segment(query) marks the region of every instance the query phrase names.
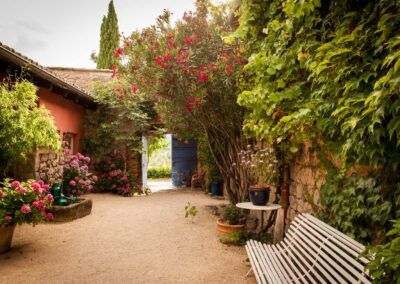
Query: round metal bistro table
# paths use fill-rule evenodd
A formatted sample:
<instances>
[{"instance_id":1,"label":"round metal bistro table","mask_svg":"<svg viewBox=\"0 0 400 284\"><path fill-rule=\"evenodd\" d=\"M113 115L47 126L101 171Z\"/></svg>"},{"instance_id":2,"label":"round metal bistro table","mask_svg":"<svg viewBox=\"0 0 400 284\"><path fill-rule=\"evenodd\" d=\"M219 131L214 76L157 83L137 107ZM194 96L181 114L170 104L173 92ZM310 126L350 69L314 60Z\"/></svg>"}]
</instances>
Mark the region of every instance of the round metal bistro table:
<instances>
[{"instance_id":1,"label":"round metal bistro table","mask_svg":"<svg viewBox=\"0 0 400 284\"><path fill-rule=\"evenodd\" d=\"M282 206L278 204L269 204L261 206L253 205L252 202L245 202L241 203L237 203L236 205L238 208L250 210L257 210L261 211L261 222L260 233L264 232L263 231L264 223L264 215L265 211L272 211L280 209Z\"/></svg>"}]
</instances>

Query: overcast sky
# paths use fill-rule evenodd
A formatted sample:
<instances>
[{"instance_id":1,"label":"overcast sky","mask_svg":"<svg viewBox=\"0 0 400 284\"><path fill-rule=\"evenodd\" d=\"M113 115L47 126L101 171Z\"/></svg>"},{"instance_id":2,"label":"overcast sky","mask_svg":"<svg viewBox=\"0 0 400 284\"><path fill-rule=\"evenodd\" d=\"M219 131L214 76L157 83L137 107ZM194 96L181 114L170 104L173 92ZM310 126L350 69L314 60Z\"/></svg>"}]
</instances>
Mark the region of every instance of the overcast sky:
<instances>
[{"instance_id":1,"label":"overcast sky","mask_svg":"<svg viewBox=\"0 0 400 284\"><path fill-rule=\"evenodd\" d=\"M91 68L96 66L89 58L92 51L98 51L100 28L102 18L107 12L109 0L0 0L0 41L43 65L48 66L80 67ZM155 18L162 13L164 8L170 10L173 14L173 19L180 18L185 10L193 10L195 0L113 0L119 21L119 29L127 35L137 29L141 29L155 23Z\"/></svg>"}]
</instances>

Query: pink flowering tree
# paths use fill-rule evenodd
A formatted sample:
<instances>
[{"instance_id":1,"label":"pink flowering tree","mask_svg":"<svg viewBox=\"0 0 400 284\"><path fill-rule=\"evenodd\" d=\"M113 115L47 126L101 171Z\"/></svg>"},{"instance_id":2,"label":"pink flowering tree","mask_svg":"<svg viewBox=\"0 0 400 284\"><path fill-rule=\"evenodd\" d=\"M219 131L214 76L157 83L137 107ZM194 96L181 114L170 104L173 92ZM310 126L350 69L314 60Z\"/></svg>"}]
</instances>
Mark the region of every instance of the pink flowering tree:
<instances>
[{"instance_id":1,"label":"pink flowering tree","mask_svg":"<svg viewBox=\"0 0 400 284\"><path fill-rule=\"evenodd\" d=\"M34 225L47 219L53 219L53 214L46 212L51 206L53 202L53 197L49 192L49 185L45 184L40 180L38 181L30 180L26 182L11 181L6 178L0 186L0 226L13 226L11 225L26 223Z\"/></svg>"},{"instance_id":2,"label":"pink flowering tree","mask_svg":"<svg viewBox=\"0 0 400 284\"><path fill-rule=\"evenodd\" d=\"M109 158L100 162L96 166L96 170L99 175L98 180L96 184L96 189L99 191L110 191L119 194L123 196L131 196L135 194L142 194L144 193L141 186L136 178L135 178L130 174L126 171L126 164L124 159L121 153L117 152L114 152L108 155Z\"/></svg>"},{"instance_id":3,"label":"pink flowering tree","mask_svg":"<svg viewBox=\"0 0 400 284\"><path fill-rule=\"evenodd\" d=\"M90 157L82 155L81 153L72 156L67 148L65 154L64 176L63 179L63 193L68 196L75 197L79 196L83 194L88 193L92 190L94 185L97 180L97 176L93 175L89 172L89 165L91 161Z\"/></svg>"},{"instance_id":4,"label":"pink flowering tree","mask_svg":"<svg viewBox=\"0 0 400 284\"><path fill-rule=\"evenodd\" d=\"M115 71L115 76L131 83L132 90L138 96L145 96L156 104L159 118L170 131L182 136L190 136L204 139L226 183L228 195L232 202L237 202L245 199L247 194L247 184L246 171L240 167L232 167L232 164L239 164L237 153L247 144L242 133L243 110L236 102L239 91L238 84L243 72L243 67L246 62L243 58L241 48L237 43L229 44L225 43L222 38L225 33L235 30L228 10L222 6L218 7L210 7L207 1L199 0L196 4L196 11L185 13L182 19L174 25L170 25L170 13L166 11L157 20L157 24L140 32L134 32L131 36L124 39L123 46L115 53L121 60Z\"/></svg>"}]
</instances>

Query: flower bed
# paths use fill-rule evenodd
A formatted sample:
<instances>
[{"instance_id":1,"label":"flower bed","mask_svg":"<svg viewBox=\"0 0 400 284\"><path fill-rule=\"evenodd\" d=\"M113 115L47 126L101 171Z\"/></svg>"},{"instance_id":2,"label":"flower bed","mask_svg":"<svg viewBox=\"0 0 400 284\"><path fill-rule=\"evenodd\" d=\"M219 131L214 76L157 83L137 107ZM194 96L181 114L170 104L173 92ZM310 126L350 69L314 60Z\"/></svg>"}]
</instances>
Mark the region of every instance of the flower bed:
<instances>
[{"instance_id":1,"label":"flower bed","mask_svg":"<svg viewBox=\"0 0 400 284\"><path fill-rule=\"evenodd\" d=\"M97 180L97 176L93 175L89 172L89 165L91 161L90 157L82 155L81 153L72 156L67 148L65 151L66 156L64 169L63 192L66 196L74 197L74 199L83 194L89 193L92 189Z\"/></svg>"},{"instance_id":2,"label":"flower bed","mask_svg":"<svg viewBox=\"0 0 400 284\"><path fill-rule=\"evenodd\" d=\"M142 190L142 188L138 181L131 175L126 171L126 164L124 159L121 153L117 152L114 152L108 156L111 157L107 160L100 161L96 166L96 170L98 174L98 180L96 184L96 190L100 192L108 191L119 194L123 196L129 196L147 194L147 192Z\"/></svg>"},{"instance_id":3,"label":"flower bed","mask_svg":"<svg viewBox=\"0 0 400 284\"><path fill-rule=\"evenodd\" d=\"M2 184L0 191L0 226L10 226L16 224L28 223L34 225L47 219L52 219L53 215L45 211L53 204L53 196L48 192L49 186L45 184L40 180L38 181L30 180L26 182L11 181L7 178Z\"/></svg>"}]
</instances>

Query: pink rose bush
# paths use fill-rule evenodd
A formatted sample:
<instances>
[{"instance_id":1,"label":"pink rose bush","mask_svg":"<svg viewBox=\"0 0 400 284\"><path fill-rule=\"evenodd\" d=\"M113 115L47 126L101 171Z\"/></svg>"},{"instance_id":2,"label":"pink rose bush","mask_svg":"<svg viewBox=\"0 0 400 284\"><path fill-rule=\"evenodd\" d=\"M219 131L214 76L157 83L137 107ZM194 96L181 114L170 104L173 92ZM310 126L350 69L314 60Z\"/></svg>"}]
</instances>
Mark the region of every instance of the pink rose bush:
<instances>
[{"instance_id":1,"label":"pink rose bush","mask_svg":"<svg viewBox=\"0 0 400 284\"><path fill-rule=\"evenodd\" d=\"M65 163L64 167L63 188L63 193L68 196L76 197L83 194L91 192L96 181L97 177L93 175L89 172L89 166L91 161L90 157L85 156L80 153L73 155L69 152L65 152Z\"/></svg>"},{"instance_id":2,"label":"pink rose bush","mask_svg":"<svg viewBox=\"0 0 400 284\"><path fill-rule=\"evenodd\" d=\"M125 160L121 153L115 152L109 155L109 159L99 162L95 167L98 174L98 179L96 183L96 187L98 191L109 191L125 196L132 196L136 194L143 194L142 187L135 178L126 171L126 165Z\"/></svg>"},{"instance_id":3,"label":"pink rose bush","mask_svg":"<svg viewBox=\"0 0 400 284\"><path fill-rule=\"evenodd\" d=\"M46 212L52 205L53 201L53 197L49 192L49 186L42 181L28 180L27 182L11 181L6 178L0 186L0 226L10 226L10 225L26 223L34 225L47 219L52 219L54 216L50 213Z\"/></svg>"}]
</instances>

